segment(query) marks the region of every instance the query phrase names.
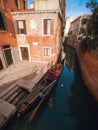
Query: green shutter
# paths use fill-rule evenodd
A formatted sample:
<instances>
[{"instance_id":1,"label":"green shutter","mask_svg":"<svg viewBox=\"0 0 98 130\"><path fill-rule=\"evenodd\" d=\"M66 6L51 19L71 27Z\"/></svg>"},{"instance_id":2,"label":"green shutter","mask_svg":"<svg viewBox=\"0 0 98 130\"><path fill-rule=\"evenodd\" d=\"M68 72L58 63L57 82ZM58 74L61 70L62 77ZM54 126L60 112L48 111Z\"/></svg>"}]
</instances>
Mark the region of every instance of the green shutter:
<instances>
[{"instance_id":1,"label":"green shutter","mask_svg":"<svg viewBox=\"0 0 98 130\"><path fill-rule=\"evenodd\" d=\"M0 29L7 31L7 28L6 21L4 13L0 12L0 17L1 23L0 21L1 26L0 24Z\"/></svg>"}]
</instances>

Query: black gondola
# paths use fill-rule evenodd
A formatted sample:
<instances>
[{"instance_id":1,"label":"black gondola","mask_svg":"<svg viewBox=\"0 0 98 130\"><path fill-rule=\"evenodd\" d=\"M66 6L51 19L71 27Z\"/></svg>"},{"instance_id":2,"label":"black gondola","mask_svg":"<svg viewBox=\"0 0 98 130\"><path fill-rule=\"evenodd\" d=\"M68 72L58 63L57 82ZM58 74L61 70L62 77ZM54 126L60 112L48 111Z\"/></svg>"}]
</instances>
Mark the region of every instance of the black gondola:
<instances>
[{"instance_id":1,"label":"black gondola","mask_svg":"<svg viewBox=\"0 0 98 130\"><path fill-rule=\"evenodd\" d=\"M19 111L18 109L18 113L17 115L19 119L22 118L27 115L31 113L29 120L31 121L41 105L46 97L47 96L48 96L53 89L62 71L62 64L58 64L54 66L50 69L48 71L44 77L43 77L41 81L33 90L28 96L21 106L20 107Z\"/></svg>"}]
</instances>

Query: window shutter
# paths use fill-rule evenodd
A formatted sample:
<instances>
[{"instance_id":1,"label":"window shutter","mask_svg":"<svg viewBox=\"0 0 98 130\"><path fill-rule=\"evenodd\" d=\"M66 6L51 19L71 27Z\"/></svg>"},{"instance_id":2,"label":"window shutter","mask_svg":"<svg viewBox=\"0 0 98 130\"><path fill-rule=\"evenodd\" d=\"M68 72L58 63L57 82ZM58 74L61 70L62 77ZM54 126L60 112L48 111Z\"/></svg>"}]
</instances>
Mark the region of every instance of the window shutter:
<instances>
[{"instance_id":1,"label":"window shutter","mask_svg":"<svg viewBox=\"0 0 98 130\"><path fill-rule=\"evenodd\" d=\"M24 34L26 34L26 24L24 19L23 23L24 27Z\"/></svg>"},{"instance_id":2,"label":"window shutter","mask_svg":"<svg viewBox=\"0 0 98 130\"><path fill-rule=\"evenodd\" d=\"M16 7L18 8L18 2L19 1L15 0Z\"/></svg>"},{"instance_id":3,"label":"window shutter","mask_svg":"<svg viewBox=\"0 0 98 130\"><path fill-rule=\"evenodd\" d=\"M4 21L4 27L7 32L7 28L5 16L2 12L3 23Z\"/></svg>"},{"instance_id":4,"label":"window shutter","mask_svg":"<svg viewBox=\"0 0 98 130\"><path fill-rule=\"evenodd\" d=\"M17 9L20 9L19 2L19 0L15 0L15 2Z\"/></svg>"},{"instance_id":5,"label":"window shutter","mask_svg":"<svg viewBox=\"0 0 98 130\"><path fill-rule=\"evenodd\" d=\"M54 26L54 22L52 18L50 28L50 34L53 35Z\"/></svg>"},{"instance_id":6,"label":"window shutter","mask_svg":"<svg viewBox=\"0 0 98 130\"><path fill-rule=\"evenodd\" d=\"M26 2L27 1L23 0L24 10L26 9Z\"/></svg>"},{"instance_id":7,"label":"window shutter","mask_svg":"<svg viewBox=\"0 0 98 130\"><path fill-rule=\"evenodd\" d=\"M48 52L48 56L52 55L51 54L51 49L49 47Z\"/></svg>"},{"instance_id":8,"label":"window shutter","mask_svg":"<svg viewBox=\"0 0 98 130\"><path fill-rule=\"evenodd\" d=\"M15 20L14 22L16 33L17 35L19 32L18 25L18 21Z\"/></svg>"},{"instance_id":9,"label":"window shutter","mask_svg":"<svg viewBox=\"0 0 98 130\"><path fill-rule=\"evenodd\" d=\"M18 21L18 25L19 29L23 29L24 27L23 21Z\"/></svg>"},{"instance_id":10,"label":"window shutter","mask_svg":"<svg viewBox=\"0 0 98 130\"><path fill-rule=\"evenodd\" d=\"M17 35L18 34L26 34L26 27L25 20L16 20L15 23L15 27Z\"/></svg>"},{"instance_id":11,"label":"window shutter","mask_svg":"<svg viewBox=\"0 0 98 130\"><path fill-rule=\"evenodd\" d=\"M0 29L3 30L7 31L7 28L5 16L1 11L0 14Z\"/></svg>"},{"instance_id":12,"label":"window shutter","mask_svg":"<svg viewBox=\"0 0 98 130\"><path fill-rule=\"evenodd\" d=\"M45 49L44 47L44 56L51 56L51 48L50 47L46 47Z\"/></svg>"},{"instance_id":13,"label":"window shutter","mask_svg":"<svg viewBox=\"0 0 98 130\"><path fill-rule=\"evenodd\" d=\"M3 21L2 17L2 13L0 11L0 31L2 29L2 25Z\"/></svg>"},{"instance_id":14,"label":"window shutter","mask_svg":"<svg viewBox=\"0 0 98 130\"><path fill-rule=\"evenodd\" d=\"M47 19L44 19L44 34L47 35Z\"/></svg>"}]
</instances>

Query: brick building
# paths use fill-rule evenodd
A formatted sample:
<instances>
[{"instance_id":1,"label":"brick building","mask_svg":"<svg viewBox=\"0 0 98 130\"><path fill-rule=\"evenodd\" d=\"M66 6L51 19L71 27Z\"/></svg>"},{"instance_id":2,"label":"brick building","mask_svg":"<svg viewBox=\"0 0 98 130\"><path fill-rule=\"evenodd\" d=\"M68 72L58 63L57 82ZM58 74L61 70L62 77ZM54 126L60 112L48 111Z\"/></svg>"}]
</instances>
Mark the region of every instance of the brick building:
<instances>
[{"instance_id":1,"label":"brick building","mask_svg":"<svg viewBox=\"0 0 98 130\"><path fill-rule=\"evenodd\" d=\"M20 60L27 60L35 62L50 62L48 63L54 62L54 64L57 60L60 52L62 40L62 34L63 22L65 15L65 0L61 1L57 0L56 1L50 0L49 1L45 0L35 0L33 4L34 4L32 9L25 11L20 11L12 12L13 17L15 25L16 34L19 51ZM53 6L50 6L51 5Z\"/></svg>"},{"instance_id":2,"label":"brick building","mask_svg":"<svg viewBox=\"0 0 98 130\"><path fill-rule=\"evenodd\" d=\"M18 61L19 60L18 51L16 37L14 26L13 19L11 13L11 11L24 10L27 8L27 4L26 0L0 0L0 70L7 67L14 62Z\"/></svg>"},{"instance_id":3,"label":"brick building","mask_svg":"<svg viewBox=\"0 0 98 130\"><path fill-rule=\"evenodd\" d=\"M77 40L81 38L84 38L82 37L86 34L83 35L83 31L86 31L87 25L87 19L88 21L91 16L91 14L86 14L84 15L79 17L73 21L71 23L70 31L71 31L73 36L77 38Z\"/></svg>"},{"instance_id":4,"label":"brick building","mask_svg":"<svg viewBox=\"0 0 98 130\"><path fill-rule=\"evenodd\" d=\"M0 39L0 63L2 67L0 68L4 68L11 64L11 63L16 62L20 60L26 60L36 62L47 62L52 63L57 61L61 48L62 41L62 37L64 25L65 15L65 0L48 0L50 1L44 0L35 0L33 4L34 4L33 8L29 9L27 9L27 1L25 0L10 0L11 3L8 3L8 1L2 0L2 9L0 6L1 13L3 12L5 14L5 21L1 14L2 20L2 23L4 27L2 32L2 26L0 30L0 35L3 39ZM4 29L8 27L6 30ZM6 39L5 37L6 34Z\"/></svg>"},{"instance_id":5,"label":"brick building","mask_svg":"<svg viewBox=\"0 0 98 130\"><path fill-rule=\"evenodd\" d=\"M85 14L85 15L77 17L74 21L72 21L70 26L68 38L67 45L71 45L69 46L76 48L79 46L80 41L84 38L85 38L86 35L88 22L86 22L90 19L91 15L92 14Z\"/></svg>"}]
</instances>

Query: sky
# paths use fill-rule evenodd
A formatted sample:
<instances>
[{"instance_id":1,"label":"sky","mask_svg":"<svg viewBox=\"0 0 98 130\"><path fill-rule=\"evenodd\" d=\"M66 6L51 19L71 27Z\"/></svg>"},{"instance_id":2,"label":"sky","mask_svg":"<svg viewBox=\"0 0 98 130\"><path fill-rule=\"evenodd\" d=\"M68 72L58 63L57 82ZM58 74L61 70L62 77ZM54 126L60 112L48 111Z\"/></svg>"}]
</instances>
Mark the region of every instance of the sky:
<instances>
[{"instance_id":1,"label":"sky","mask_svg":"<svg viewBox=\"0 0 98 130\"><path fill-rule=\"evenodd\" d=\"M32 2L35 0L27 0L28 2L29 5L31 1Z\"/></svg>"},{"instance_id":2,"label":"sky","mask_svg":"<svg viewBox=\"0 0 98 130\"><path fill-rule=\"evenodd\" d=\"M89 0L67 0L66 3L67 4L66 11L66 16L81 16L82 15L91 13L89 9L85 7L87 6L85 6L86 4Z\"/></svg>"},{"instance_id":3,"label":"sky","mask_svg":"<svg viewBox=\"0 0 98 130\"><path fill-rule=\"evenodd\" d=\"M66 8L66 17L71 16L79 16L85 14L91 13L89 9L87 9L85 5L89 0L66 0L66 5L67 3ZM33 0L28 0L29 3L35 1Z\"/></svg>"}]
</instances>

